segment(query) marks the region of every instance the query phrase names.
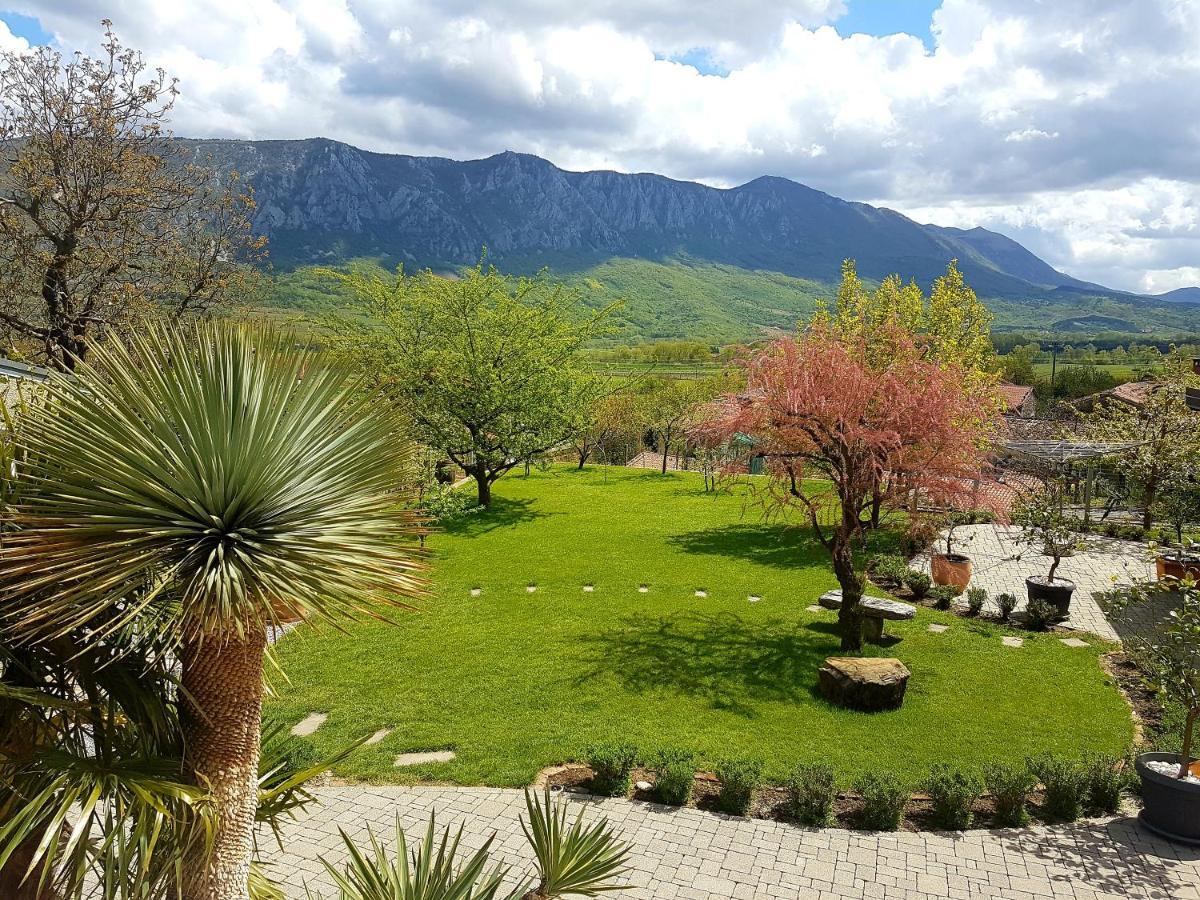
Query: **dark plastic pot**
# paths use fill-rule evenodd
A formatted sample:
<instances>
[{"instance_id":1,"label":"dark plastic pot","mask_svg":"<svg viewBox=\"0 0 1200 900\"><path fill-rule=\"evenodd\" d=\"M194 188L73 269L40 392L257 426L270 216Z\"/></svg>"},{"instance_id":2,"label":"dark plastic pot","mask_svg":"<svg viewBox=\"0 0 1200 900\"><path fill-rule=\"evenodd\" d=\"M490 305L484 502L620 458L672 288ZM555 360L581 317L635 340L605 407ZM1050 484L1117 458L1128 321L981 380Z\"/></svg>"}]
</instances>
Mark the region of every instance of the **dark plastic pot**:
<instances>
[{"instance_id":1,"label":"dark plastic pot","mask_svg":"<svg viewBox=\"0 0 1200 900\"><path fill-rule=\"evenodd\" d=\"M1141 780L1143 804L1139 819L1148 829L1170 840L1200 847L1200 784L1190 783L1149 769L1144 763L1155 761L1166 761L1177 765L1180 760L1179 754L1155 752L1138 755L1135 761L1135 768Z\"/></svg>"},{"instance_id":2,"label":"dark plastic pot","mask_svg":"<svg viewBox=\"0 0 1200 900\"><path fill-rule=\"evenodd\" d=\"M1075 582L1062 578L1055 578L1052 582L1047 580L1042 576L1034 576L1026 579L1027 593L1029 601L1040 599L1050 603L1056 608L1060 620L1066 619L1069 615L1071 597L1075 589Z\"/></svg>"}]
</instances>

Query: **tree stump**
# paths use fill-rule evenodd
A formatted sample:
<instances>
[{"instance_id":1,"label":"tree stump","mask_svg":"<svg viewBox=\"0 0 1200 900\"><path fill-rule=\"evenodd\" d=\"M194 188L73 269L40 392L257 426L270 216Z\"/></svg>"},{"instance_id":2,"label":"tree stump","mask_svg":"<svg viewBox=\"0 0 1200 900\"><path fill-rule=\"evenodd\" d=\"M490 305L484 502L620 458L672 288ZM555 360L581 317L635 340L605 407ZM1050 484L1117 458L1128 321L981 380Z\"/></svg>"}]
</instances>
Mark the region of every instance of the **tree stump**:
<instances>
[{"instance_id":1,"label":"tree stump","mask_svg":"<svg viewBox=\"0 0 1200 900\"><path fill-rule=\"evenodd\" d=\"M830 657L818 671L819 687L823 697L838 706L865 711L897 710L902 704L910 672L898 659Z\"/></svg>"}]
</instances>

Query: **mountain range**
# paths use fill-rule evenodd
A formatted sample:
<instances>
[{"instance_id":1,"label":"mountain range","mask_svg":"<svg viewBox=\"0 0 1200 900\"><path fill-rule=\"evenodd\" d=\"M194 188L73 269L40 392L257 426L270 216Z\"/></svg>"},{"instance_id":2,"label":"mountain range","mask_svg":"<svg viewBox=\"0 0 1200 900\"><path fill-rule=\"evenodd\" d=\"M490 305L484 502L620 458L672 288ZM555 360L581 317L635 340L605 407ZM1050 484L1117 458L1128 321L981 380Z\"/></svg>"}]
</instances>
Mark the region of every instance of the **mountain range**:
<instances>
[{"instance_id":1,"label":"mountain range","mask_svg":"<svg viewBox=\"0 0 1200 900\"><path fill-rule=\"evenodd\" d=\"M292 141L184 140L196 159L221 171L236 170L256 190L256 227L269 236L274 266L285 271L315 263L335 263L368 256L385 264L450 270L476 261L485 246L490 260L510 271L531 271L547 265L558 276L580 276L622 260L641 267L716 266L735 272L768 273L800 281L802 293L837 281L842 260L855 258L860 275L875 281L895 272L928 286L953 258L982 297L1067 311L1068 317L1099 315L1141 330L1142 324L1125 307L1174 307L1174 318L1200 320L1200 310L1186 290L1157 301L1085 282L1058 271L1012 239L982 228L962 229L920 224L893 210L843 200L785 178L765 176L727 190L652 174L566 171L537 156L511 152L471 161L367 152L337 141L318 138Z\"/></svg>"}]
</instances>

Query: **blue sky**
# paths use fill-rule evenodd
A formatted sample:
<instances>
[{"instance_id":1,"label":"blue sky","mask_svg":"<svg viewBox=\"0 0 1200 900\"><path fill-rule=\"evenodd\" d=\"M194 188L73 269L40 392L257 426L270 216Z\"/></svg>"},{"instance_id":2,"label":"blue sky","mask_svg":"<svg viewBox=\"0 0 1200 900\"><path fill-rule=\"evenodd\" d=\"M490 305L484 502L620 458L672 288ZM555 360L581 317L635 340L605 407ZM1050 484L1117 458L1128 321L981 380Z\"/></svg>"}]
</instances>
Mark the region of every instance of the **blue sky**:
<instances>
[{"instance_id":1,"label":"blue sky","mask_svg":"<svg viewBox=\"0 0 1200 900\"><path fill-rule=\"evenodd\" d=\"M855 33L863 33L880 36L903 32L922 38L929 50L934 46L930 29L933 12L941 6L941 0L847 0L847 13L834 23L839 33L845 36Z\"/></svg>"},{"instance_id":2,"label":"blue sky","mask_svg":"<svg viewBox=\"0 0 1200 900\"><path fill-rule=\"evenodd\" d=\"M10 31L15 35L26 39L32 44L43 44L51 41L51 35L43 29L38 19L31 17L3 10L0 14L0 19L6 23Z\"/></svg>"}]
</instances>

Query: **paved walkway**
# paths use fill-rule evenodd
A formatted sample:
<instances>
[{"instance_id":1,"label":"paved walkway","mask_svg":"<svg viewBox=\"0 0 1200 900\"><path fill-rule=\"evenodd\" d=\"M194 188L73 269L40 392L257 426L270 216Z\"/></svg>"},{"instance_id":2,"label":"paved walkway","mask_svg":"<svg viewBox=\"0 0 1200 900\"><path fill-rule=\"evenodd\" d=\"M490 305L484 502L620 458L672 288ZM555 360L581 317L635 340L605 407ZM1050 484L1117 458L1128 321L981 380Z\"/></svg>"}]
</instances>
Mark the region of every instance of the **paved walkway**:
<instances>
[{"instance_id":1,"label":"paved walkway","mask_svg":"<svg viewBox=\"0 0 1200 900\"><path fill-rule=\"evenodd\" d=\"M1134 579L1145 580L1153 576L1153 565L1147 561L1144 544L1087 535L1087 549L1063 560L1056 574L1074 581L1077 586L1071 602L1071 614L1064 626L1117 641L1118 635L1101 610L1097 597L1118 584L1129 585ZM1052 560L1037 549L1017 542L1020 530L1012 526L970 525L955 529L954 549L972 557L974 570L971 585L984 587L989 593L988 607L995 611L994 598L1001 593L1010 593L1018 599L1017 610L1023 610L1027 601L1025 578L1034 575L1046 575ZM929 573L929 556L925 555L913 560L913 566ZM944 550L944 538L939 547Z\"/></svg>"},{"instance_id":2,"label":"paved walkway","mask_svg":"<svg viewBox=\"0 0 1200 900\"><path fill-rule=\"evenodd\" d=\"M921 900L1100 900L1117 897L1144 900L1200 900L1200 850L1173 846L1140 829L1130 818L1055 827L953 834L919 833L880 834L806 829L775 822L731 818L710 813L621 800L601 800L567 795L570 803L594 818L604 814L633 848L627 889L608 895L619 900L770 898ZM305 885L319 898L333 897L318 856L340 865L344 858L338 826L362 843L368 827L390 844L397 814L411 839L422 835L430 813L436 811L439 825L464 826L463 845L473 851L495 831L494 856L526 874L531 857L517 820L525 808L521 792L477 787L327 787L317 791L321 805L283 829L283 851L269 855L272 873L284 883L289 898L306 898ZM275 847L268 833L262 846Z\"/></svg>"}]
</instances>

